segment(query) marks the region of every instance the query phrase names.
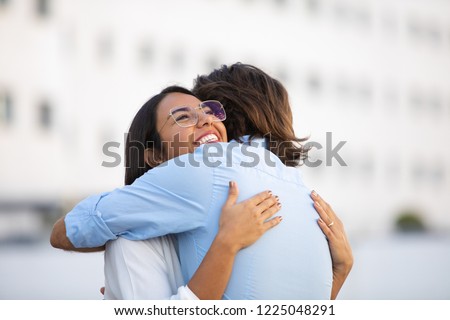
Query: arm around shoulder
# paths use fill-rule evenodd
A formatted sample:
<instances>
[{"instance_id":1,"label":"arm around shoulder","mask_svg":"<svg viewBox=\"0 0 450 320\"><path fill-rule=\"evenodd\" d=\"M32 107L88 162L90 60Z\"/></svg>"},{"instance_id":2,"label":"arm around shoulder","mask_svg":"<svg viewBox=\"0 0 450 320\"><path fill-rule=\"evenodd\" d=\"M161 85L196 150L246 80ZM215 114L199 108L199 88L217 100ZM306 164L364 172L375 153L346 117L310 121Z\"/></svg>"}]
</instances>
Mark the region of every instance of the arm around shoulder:
<instances>
[{"instance_id":1,"label":"arm around shoulder","mask_svg":"<svg viewBox=\"0 0 450 320\"><path fill-rule=\"evenodd\" d=\"M62 218L58 219L54 225L52 231L50 238L50 243L54 248L66 250L70 251L87 252L96 252L104 250L104 246L97 247L93 248L77 248L73 245L69 239L66 234L66 228L64 218L63 216Z\"/></svg>"}]
</instances>

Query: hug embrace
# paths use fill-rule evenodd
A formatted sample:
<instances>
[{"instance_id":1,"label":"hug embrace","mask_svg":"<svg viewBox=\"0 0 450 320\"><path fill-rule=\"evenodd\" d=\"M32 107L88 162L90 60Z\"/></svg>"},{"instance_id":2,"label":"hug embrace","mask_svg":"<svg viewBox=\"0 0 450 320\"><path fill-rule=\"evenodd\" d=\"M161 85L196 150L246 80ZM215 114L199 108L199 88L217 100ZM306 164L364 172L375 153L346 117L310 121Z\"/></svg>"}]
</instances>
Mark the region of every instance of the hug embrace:
<instances>
[{"instance_id":1,"label":"hug embrace","mask_svg":"<svg viewBox=\"0 0 450 320\"><path fill-rule=\"evenodd\" d=\"M311 192L303 182L299 166L308 154L302 143L307 140L295 137L292 112L287 92L280 82L254 66L236 63L197 77L192 90L177 86L167 87L144 104L133 120L128 133L125 149L126 169L124 186L115 190L86 198L55 224L51 237L51 244L57 248L87 252L105 250L105 299L263 299L292 300L335 299L353 265L352 252L342 223L331 207L315 191Z\"/></svg>"}]
</instances>

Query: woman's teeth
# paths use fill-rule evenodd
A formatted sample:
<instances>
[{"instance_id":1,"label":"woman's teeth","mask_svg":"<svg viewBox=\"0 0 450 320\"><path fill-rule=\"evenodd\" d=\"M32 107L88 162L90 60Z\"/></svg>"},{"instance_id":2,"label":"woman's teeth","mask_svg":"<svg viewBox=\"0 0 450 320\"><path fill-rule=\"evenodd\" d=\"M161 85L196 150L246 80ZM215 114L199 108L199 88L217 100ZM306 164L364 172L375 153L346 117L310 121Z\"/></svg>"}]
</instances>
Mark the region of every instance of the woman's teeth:
<instances>
[{"instance_id":1,"label":"woman's teeth","mask_svg":"<svg viewBox=\"0 0 450 320\"><path fill-rule=\"evenodd\" d=\"M201 138L198 142L199 145L207 143L215 142L219 141L218 137L214 134L209 134Z\"/></svg>"}]
</instances>

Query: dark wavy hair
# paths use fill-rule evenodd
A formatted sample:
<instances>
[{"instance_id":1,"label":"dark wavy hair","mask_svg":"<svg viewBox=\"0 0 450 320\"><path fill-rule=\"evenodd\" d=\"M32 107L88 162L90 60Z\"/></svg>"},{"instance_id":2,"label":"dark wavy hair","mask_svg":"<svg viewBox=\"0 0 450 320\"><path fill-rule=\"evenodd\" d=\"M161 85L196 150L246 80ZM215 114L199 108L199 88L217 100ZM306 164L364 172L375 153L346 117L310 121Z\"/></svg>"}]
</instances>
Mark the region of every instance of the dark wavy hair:
<instances>
[{"instance_id":1,"label":"dark wavy hair","mask_svg":"<svg viewBox=\"0 0 450 320\"><path fill-rule=\"evenodd\" d=\"M301 144L309 138L296 138L293 127L293 118L287 91L281 83L255 66L240 63L236 63L229 66L224 65L207 75L200 75L194 81L193 94L201 100L219 100L223 104L227 114L227 118L224 122L229 140L234 139L238 141L243 135L248 135L252 138L257 137L264 137L268 143L269 150L276 154L286 166L296 166L301 165L303 160L306 159L308 150Z\"/></svg>"},{"instance_id":2,"label":"dark wavy hair","mask_svg":"<svg viewBox=\"0 0 450 320\"><path fill-rule=\"evenodd\" d=\"M189 90L179 86L169 86L156 95L149 99L140 109L135 116L130 126L129 131L126 137L125 150L125 185L133 184L134 180L153 168L145 162L145 149L150 148L154 150L153 154L162 154L162 144L160 136L157 130L157 111L160 103L169 93L181 93L190 95L194 94Z\"/></svg>"}]
</instances>

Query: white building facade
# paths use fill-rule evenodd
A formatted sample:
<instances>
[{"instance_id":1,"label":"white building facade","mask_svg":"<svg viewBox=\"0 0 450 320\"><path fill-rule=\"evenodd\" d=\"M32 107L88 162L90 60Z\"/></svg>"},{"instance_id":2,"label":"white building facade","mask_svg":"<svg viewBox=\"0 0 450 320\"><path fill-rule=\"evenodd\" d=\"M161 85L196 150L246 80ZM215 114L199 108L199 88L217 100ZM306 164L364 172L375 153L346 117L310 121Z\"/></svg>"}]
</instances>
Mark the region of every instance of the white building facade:
<instances>
[{"instance_id":1,"label":"white building facade","mask_svg":"<svg viewBox=\"0 0 450 320\"><path fill-rule=\"evenodd\" d=\"M450 2L437 0L426 1L386 0L295 0L133 1L2 0L0 7L0 203L47 202L72 203L91 193L112 189L123 184L123 165L111 169L101 164L114 160L104 154L103 147L107 141L119 141L122 147L116 150L123 160L123 137L135 113L148 98L167 85L175 83L190 87L195 76L217 67L239 61L256 65L282 81L290 93L297 133L321 144L323 149L311 151L311 161L322 160L322 166L302 168L307 184L325 197L344 221L350 234L390 232L397 214L406 209L416 210L432 230L450 230L450 50ZM345 142L338 153L347 166L340 165L336 157L327 166L326 159L341 141Z\"/></svg>"}]
</instances>

